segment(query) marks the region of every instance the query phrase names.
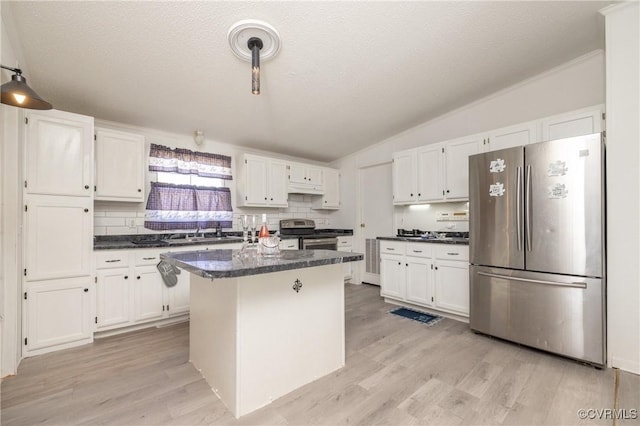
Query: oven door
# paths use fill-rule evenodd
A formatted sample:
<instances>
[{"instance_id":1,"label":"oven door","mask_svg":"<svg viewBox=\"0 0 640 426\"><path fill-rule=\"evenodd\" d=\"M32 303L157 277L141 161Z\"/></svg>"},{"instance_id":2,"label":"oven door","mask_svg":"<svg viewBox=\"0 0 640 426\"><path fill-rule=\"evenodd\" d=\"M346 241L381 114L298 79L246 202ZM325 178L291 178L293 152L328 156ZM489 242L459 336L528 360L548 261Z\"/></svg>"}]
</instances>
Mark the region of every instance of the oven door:
<instances>
[{"instance_id":1,"label":"oven door","mask_svg":"<svg viewBox=\"0 0 640 426\"><path fill-rule=\"evenodd\" d=\"M301 249L308 249L306 250L314 249L337 250L337 238L301 238L301 243L302 245Z\"/></svg>"}]
</instances>

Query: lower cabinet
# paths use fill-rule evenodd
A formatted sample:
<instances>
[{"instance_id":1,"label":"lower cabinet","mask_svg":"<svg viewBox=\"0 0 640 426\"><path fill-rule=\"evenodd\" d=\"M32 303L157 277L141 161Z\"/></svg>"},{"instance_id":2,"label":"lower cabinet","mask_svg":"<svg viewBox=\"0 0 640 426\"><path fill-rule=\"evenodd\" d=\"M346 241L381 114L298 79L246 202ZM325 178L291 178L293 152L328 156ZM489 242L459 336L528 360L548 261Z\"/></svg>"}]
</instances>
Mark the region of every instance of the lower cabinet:
<instances>
[{"instance_id":1,"label":"lower cabinet","mask_svg":"<svg viewBox=\"0 0 640 426\"><path fill-rule=\"evenodd\" d=\"M422 306L447 312L462 316L468 316L469 309L468 252L468 246L460 245L429 243L411 243L400 241L391 241L381 240L380 245L381 296L418 306Z\"/></svg>"},{"instance_id":2,"label":"lower cabinet","mask_svg":"<svg viewBox=\"0 0 640 426\"><path fill-rule=\"evenodd\" d=\"M92 329L90 321L92 310L93 295L90 276L81 277L29 282L24 293L23 325L24 347L23 355L30 356L51 351L53 346L55 350L90 343L93 339Z\"/></svg>"},{"instance_id":3,"label":"lower cabinet","mask_svg":"<svg viewBox=\"0 0 640 426\"><path fill-rule=\"evenodd\" d=\"M98 329L111 328L115 326L119 326L128 325L131 321L131 299L130 284L131 277L129 268L115 268L113 269L101 269L96 271L96 310L95 323ZM96 320L100 317L100 323Z\"/></svg>"},{"instance_id":4,"label":"lower cabinet","mask_svg":"<svg viewBox=\"0 0 640 426\"><path fill-rule=\"evenodd\" d=\"M136 266L134 270L135 278L132 285L134 290L134 306L133 321L138 322L161 319L164 315L165 307L164 294L165 292L163 280L156 266L144 266L138 267Z\"/></svg>"}]
</instances>

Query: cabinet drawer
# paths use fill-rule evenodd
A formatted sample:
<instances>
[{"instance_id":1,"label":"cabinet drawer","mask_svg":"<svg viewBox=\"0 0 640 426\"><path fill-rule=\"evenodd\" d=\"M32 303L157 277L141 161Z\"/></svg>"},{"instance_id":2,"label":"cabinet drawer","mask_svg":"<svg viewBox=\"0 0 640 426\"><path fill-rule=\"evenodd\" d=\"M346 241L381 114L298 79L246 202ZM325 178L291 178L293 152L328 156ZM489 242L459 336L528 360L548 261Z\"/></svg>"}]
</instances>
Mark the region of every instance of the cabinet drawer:
<instances>
[{"instance_id":1,"label":"cabinet drawer","mask_svg":"<svg viewBox=\"0 0 640 426\"><path fill-rule=\"evenodd\" d=\"M287 239L285 240L281 240L279 244L279 248L282 250L297 250L298 248L298 240L296 239Z\"/></svg>"},{"instance_id":2,"label":"cabinet drawer","mask_svg":"<svg viewBox=\"0 0 640 426\"><path fill-rule=\"evenodd\" d=\"M380 240L380 252L383 253L392 254L405 255L405 247L406 243L404 242L394 241Z\"/></svg>"},{"instance_id":3,"label":"cabinet drawer","mask_svg":"<svg viewBox=\"0 0 640 426\"><path fill-rule=\"evenodd\" d=\"M352 245L352 241L353 237L349 236L350 237L338 237L338 242L337 244L338 248L343 247L351 247Z\"/></svg>"},{"instance_id":4,"label":"cabinet drawer","mask_svg":"<svg viewBox=\"0 0 640 426\"><path fill-rule=\"evenodd\" d=\"M408 256L429 258L433 257L433 248L431 244L425 243L408 243L405 245L406 255Z\"/></svg>"},{"instance_id":5,"label":"cabinet drawer","mask_svg":"<svg viewBox=\"0 0 640 426\"><path fill-rule=\"evenodd\" d=\"M157 265L160 261L160 251L148 251L144 252L135 252L135 266L153 265Z\"/></svg>"},{"instance_id":6,"label":"cabinet drawer","mask_svg":"<svg viewBox=\"0 0 640 426\"><path fill-rule=\"evenodd\" d=\"M124 251L113 251L112 250L95 253L96 265L96 269L118 268L127 267L129 266L129 253Z\"/></svg>"},{"instance_id":7,"label":"cabinet drawer","mask_svg":"<svg viewBox=\"0 0 640 426\"><path fill-rule=\"evenodd\" d=\"M467 261L469 260L469 247L464 245L444 244L439 244L436 248L436 258L441 259Z\"/></svg>"}]
</instances>

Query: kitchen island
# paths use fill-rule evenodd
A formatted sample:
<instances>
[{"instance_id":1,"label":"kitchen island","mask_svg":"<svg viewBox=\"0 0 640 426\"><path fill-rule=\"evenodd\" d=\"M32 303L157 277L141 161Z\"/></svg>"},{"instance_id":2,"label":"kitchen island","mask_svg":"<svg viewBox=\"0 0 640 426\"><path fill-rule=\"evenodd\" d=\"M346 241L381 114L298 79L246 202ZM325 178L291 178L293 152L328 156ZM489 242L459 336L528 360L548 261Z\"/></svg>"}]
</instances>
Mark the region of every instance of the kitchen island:
<instances>
[{"instance_id":1,"label":"kitchen island","mask_svg":"<svg viewBox=\"0 0 640 426\"><path fill-rule=\"evenodd\" d=\"M277 256L257 256L255 251L241 252L237 250L209 250L162 254L162 259L191 273L190 360L201 373L216 394L237 418L247 414L304 385L344 366L345 362L344 288L342 263L363 260L363 254L325 250L297 250L283 251Z\"/></svg>"}]
</instances>

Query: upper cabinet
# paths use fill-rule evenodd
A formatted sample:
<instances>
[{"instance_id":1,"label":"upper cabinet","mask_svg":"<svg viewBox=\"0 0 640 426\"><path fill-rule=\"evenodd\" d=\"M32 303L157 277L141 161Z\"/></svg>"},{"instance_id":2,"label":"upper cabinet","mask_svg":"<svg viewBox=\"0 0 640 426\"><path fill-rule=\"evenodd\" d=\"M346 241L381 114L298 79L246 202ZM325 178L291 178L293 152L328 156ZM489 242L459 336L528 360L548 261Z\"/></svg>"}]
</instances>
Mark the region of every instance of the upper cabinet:
<instances>
[{"instance_id":1,"label":"upper cabinet","mask_svg":"<svg viewBox=\"0 0 640 426\"><path fill-rule=\"evenodd\" d=\"M84 116L55 110L45 111L26 110L25 115L25 140L26 144L25 157L25 191L29 194L54 195L92 197L93 193L93 117Z\"/></svg>"},{"instance_id":2,"label":"upper cabinet","mask_svg":"<svg viewBox=\"0 0 640 426\"><path fill-rule=\"evenodd\" d=\"M457 139L393 153L392 160L393 202L397 205L445 201L463 201L468 199L468 162L469 156L482 152L494 151L543 141L573 137L604 131L603 119L604 105L596 106L550 117L540 120L523 123Z\"/></svg>"},{"instance_id":3,"label":"upper cabinet","mask_svg":"<svg viewBox=\"0 0 640 426\"><path fill-rule=\"evenodd\" d=\"M324 168L322 171L324 184L323 187L323 195L320 197L314 197L312 205L314 209L326 209L335 210L340 208L340 175L338 170L328 168Z\"/></svg>"},{"instance_id":4,"label":"upper cabinet","mask_svg":"<svg viewBox=\"0 0 640 426\"><path fill-rule=\"evenodd\" d=\"M287 192L288 174L287 163L281 160L247 154L243 156L241 167L240 180L238 184L238 198L237 203L239 206L252 207L271 207L276 208L287 207L288 203L287 200L288 196Z\"/></svg>"},{"instance_id":5,"label":"upper cabinet","mask_svg":"<svg viewBox=\"0 0 640 426\"><path fill-rule=\"evenodd\" d=\"M394 153L392 167L393 190L394 204L408 204L424 202L429 202L463 200L468 198L468 157L479 152L480 148L480 139L476 137L469 137L438 144L428 145L420 148Z\"/></svg>"},{"instance_id":6,"label":"upper cabinet","mask_svg":"<svg viewBox=\"0 0 640 426\"><path fill-rule=\"evenodd\" d=\"M526 145L532 143L538 142L538 122L528 122L491 131L482 137L482 142L481 151L485 152Z\"/></svg>"},{"instance_id":7,"label":"upper cabinet","mask_svg":"<svg viewBox=\"0 0 640 426\"><path fill-rule=\"evenodd\" d=\"M95 149L96 180L95 185L95 199L100 200L134 202L143 202L145 198L144 189L145 167L145 138L141 135L127 133L108 129L96 128Z\"/></svg>"},{"instance_id":8,"label":"upper cabinet","mask_svg":"<svg viewBox=\"0 0 640 426\"><path fill-rule=\"evenodd\" d=\"M289 193L322 194L323 192L323 169L322 167L299 163L289 163L288 190Z\"/></svg>"},{"instance_id":9,"label":"upper cabinet","mask_svg":"<svg viewBox=\"0 0 640 426\"><path fill-rule=\"evenodd\" d=\"M603 131L604 111L604 105L596 107L588 108L554 116L543 119L541 124L542 130L542 140L551 140L560 139L596 133Z\"/></svg>"}]
</instances>

